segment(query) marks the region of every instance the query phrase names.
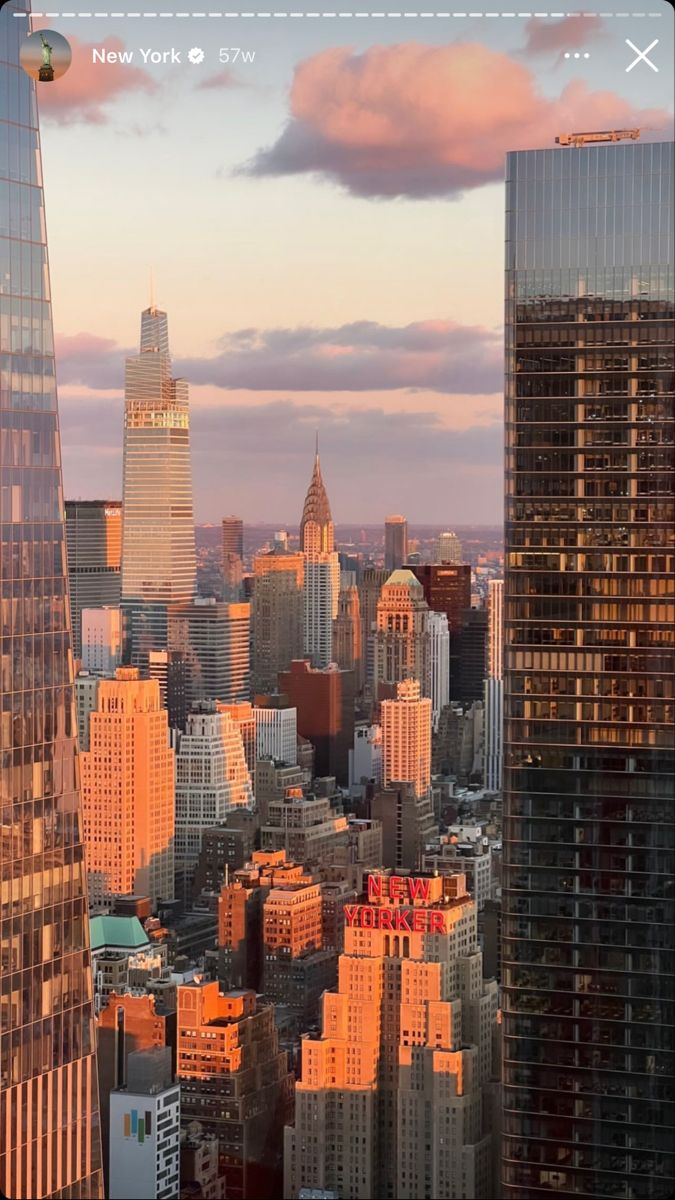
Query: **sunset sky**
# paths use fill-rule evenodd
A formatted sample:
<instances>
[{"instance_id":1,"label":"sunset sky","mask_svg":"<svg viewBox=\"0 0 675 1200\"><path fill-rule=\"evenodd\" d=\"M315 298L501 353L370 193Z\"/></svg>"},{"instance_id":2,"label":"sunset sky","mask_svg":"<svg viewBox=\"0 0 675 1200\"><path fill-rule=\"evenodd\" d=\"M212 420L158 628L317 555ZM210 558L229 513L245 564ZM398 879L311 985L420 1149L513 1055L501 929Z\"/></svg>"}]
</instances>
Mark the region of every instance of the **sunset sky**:
<instances>
[{"instance_id":1,"label":"sunset sky","mask_svg":"<svg viewBox=\"0 0 675 1200\"><path fill-rule=\"evenodd\" d=\"M503 163L506 150L549 145L560 131L642 125L650 138L671 137L673 10L662 0L649 2L660 18L470 19L36 19L36 26L55 28L70 39L74 62L65 78L39 91L67 497L121 496L123 357L137 348L140 311L148 302L152 269L157 303L168 311L175 369L191 383L193 464L197 520L234 512L247 520L297 524L311 467L315 430L319 429L326 480L336 522L379 521L390 511L404 512L412 522L495 523L501 520L503 216ZM91 46L134 50L133 64L91 64ZM138 50L181 49L181 66L143 66ZM628 37L643 49L656 37L655 73L642 63L629 72ZM218 50L227 45L255 52L255 62L219 67ZM189 47L202 46L207 58L197 67L184 61ZM590 57L564 59L565 50Z\"/></svg>"}]
</instances>

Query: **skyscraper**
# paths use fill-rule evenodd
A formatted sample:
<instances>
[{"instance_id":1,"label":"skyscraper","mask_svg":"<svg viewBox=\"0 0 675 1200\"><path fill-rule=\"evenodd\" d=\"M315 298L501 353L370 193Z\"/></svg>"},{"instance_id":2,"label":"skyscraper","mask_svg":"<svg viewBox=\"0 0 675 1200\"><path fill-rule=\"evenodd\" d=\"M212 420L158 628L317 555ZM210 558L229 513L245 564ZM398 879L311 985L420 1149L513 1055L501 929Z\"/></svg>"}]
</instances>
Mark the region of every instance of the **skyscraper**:
<instances>
[{"instance_id":1,"label":"skyscraper","mask_svg":"<svg viewBox=\"0 0 675 1200\"><path fill-rule=\"evenodd\" d=\"M176 895L187 902L191 894L194 872L199 857L204 829L223 823L229 811L237 807L252 808L254 803L250 776L245 756L241 733L228 712L217 711L215 700L199 704L188 716L186 731L180 738L176 760L175 861Z\"/></svg>"},{"instance_id":2,"label":"skyscraper","mask_svg":"<svg viewBox=\"0 0 675 1200\"><path fill-rule=\"evenodd\" d=\"M250 696L250 605L246 603L223 603L210 597L196 599L192 602L171 607L168 613L168 650L182 652L187 662L188 675L186 685L188 708L196 701L207 699L217 699L227 703L246 702Z\"/></svg>"},{"instance_id":3,"label":"skyscraper","mask_svg":"<svg viewBox=\"0 0 675 1200\"><path fill-rule=\"evenodd\" d=\"M431 700L420 695L419 681L410 679L398 684L396 699L383 701L381 705L381 716L383 751L383 781L386 787L393 782L404 782L413 784L416 796L423 796L429 791L431 780L431 747L432 705Z\"/></svg>"},{"instance_id":4,"label":"skyscraper","mask_svg":"<svg viewBox=\"0 0 675 1200\"><path fill-rule=\"evenodd\" d=\"M0 20L0 92L11 105L0 110L0 186L6 198L0 218L0 243L3 252L0 346L3 360L2 407L3 443L11 454L2 463L0 594L3 636L13 633L13 651L3 655L0 780L2 787L2 915L0 944L3 989L0 1046L0 1190L11 1198L102 1196L101 1153L84 855L81 829L77 747L72 668L65 525L40 146L34 84L18 63L27 24L6 11ZM14 607L32 613L30 626L12 615ZM24 313L24 323L10 321L10 312ZM20 447L20 459L11 458L13 446ZM30 9L18 0L13 10Z\"/></svg>"},{"instance_id":5,"label":"skyscraper","mask_svg":"<svg viewBox=\"0 0 675 1200\"><path fill-rule=\"evenodd\" d=\"M243 520L235 515L222 518L222 535L223 579L226 599L236 601L240 599L243 570Z\"/></svg>"},{"instance_id":6,"label":"skyscraper","mask_svg":"<svg viewBox=\"0 0 675 1200\"><path fill-rule=\"evenodd\" d=\"M311 659L313 667L322 668L328 666L333 659L332 644L333 621L337 615L340 578L339 558L334 549L334 529L329 502L322 476L317 443L313 471L304 505L300 528L300 542L305 561L304 594L304 651Z\"/></svg>"},{"instance_id":7,"label":"skyscraper","mask_svg":"<svg viewBox=\"0 0 675 1200\"><path fill-rule=\"evenodd\" d=\"M306 659L292 662L289 671L280 675L280 687L296 709L298 734L309 739L315 749L315 774L319 776L335 776L342 786L347 786L349 771L349 752L352 746L354 729L354 672L343 671L333 664L321 670L312 667Z\"/></svg>"},{"instance_id":8,"label":"skyscraper","mask_svg":"<svg viewBox=\"0 0 675 1200\"><path fill-rule=\"evenodd\" d=\"M672 604L673 542L673 144L634 144L513 152L507 163L505 743L503 903L504 1195L525 1200L551 1193L579 1196L619 1195L661 1200L674 1195L673 958L675 939Z\"/></svg>"},{"instance_id":9,"label":"skyscraper","mask_svg":"<svg viewBox=\"0 0 675 1200\"><path fill-rule=\"evenodd\" d=\"M84 608L118 607L120 602L122 526L122 505L120 501L103 500L81 501L65 501L69 589L73 645L73 655L81 659L81 615Z\"/></svg>"},{"instance_id":10,"label":"skyscraper","mask_svg":"<svg viewBox=\"0 0 675 1200\"><path fill-rule=\"evenodd\" d=\"M296 1086L295 1126L285 1130L285 1197L331 1195L360 1200L451 1200L486 1200L494 1196L492 1144L495 1112L492 1079L492 1046L497 1027L497 984L482 979L482 956L478 942L476 905L467 892L464 875L423 877L371 874L363 903L345 905L344 953L340 956L338 991L324 993L322 1032L302 1037L302 1075Z\"/></svg>"},{"instance_id":11,"label":"skyscraper","mask_svg":"<svg viewBox=\"0 0 675 1200\"><path fill-rule=\"evenodd\" d=\"M425 600L422 586L408 568L393 571L382 588L377 607L375 639L375 682L381 695L393 695L398 683L410 677L419 681L422 696L431 696L431 634L429 624L429 608Z\"/></svg>"},{"instance_id":12,"label":"skyscraper","mask_svg":"<svg viewBox=\"0 0 675 1200\"><path fill-rule=\"evenodd\" d=\"M442 710L449 702L450 637L447 617L445 613L430 611L428 621L430 636L431 690L433 721L434 729L437 729Z\"/></svg>"},{"instance_id":13,"label":"skyscraper","mask_svg":"<svg viewBox=\"0 0 675 1200\"><path fill-rule=\"evenodd\" d=\"M363 684L363 676L362 631L358 588L352 584L340 589L338 601L338 612L334 623L333 640L333 652L335 661L341 669L354 671L356 688L359 692Z\"/></svg>"},{"instance_id":14,"label":"skyscraper","mask_svg":"<svg viewBox=\"0 0 675 1200\"><path fill-rule=\"evenodd\" d=\"M124 434L122 596L131 661L146 671L149 650L167 648L167 606L191 600L195 592L196 570L189 430L188 382L172 378L167 315L152 305L142 313L140 352L126 360Z\"/></svg>"},{"instance_id":15,"label":"skyscraper","mask_svg":"<svg viewBox=\"0 0 675 1200\"><path fill-rule=\"evenodd\" d=\"M99 680L96 709L89 714L89 749L82 754L82 793L90 904L94 910L110 909L114 896L134 894L149 896L154 908L159 898L170 899L174 894L174 752L169 745L167 712L160 707L159 683L155 680L140 680L138 667L118 668L114 680Z\"/></svg>"},{"instance_id":16,"label":"skyscraper","mask_svg":"<svg viewBox=\"0 0 675 1200\"><path fill-rule=\"evenodd\" d=\"M254 582L252 608L253 642L253 692L273 692L277 687L279 673L288 669L293 659L302 657L304 649L304 587L305 565L303 554L289 552L282 541L276 540L272 551L256 556L254 563Z\"/></svg>"},{"instance_id":17,"label":"skyscraper","mask_svg":"<svg viewBox=\"0 0 675 1200\"><path fill-rule=\"evenodd\" d=\"M382 587L389 577L389 573L384 568L368 566L363 569L358 585L361 623L361 632L362 653L364 665L364 679L369 684L374 683L375 671L375 633L377 614L377 609Z\"/></svg>"},{"instance_id":18,"label":"skyscraper","mask_svg":"<svg viewBox=\"0 0 675 1200\"><path fill-rule=\"evenodd\" d=\"M385 518L385 552L384 561L385 569L390 573L401 568L406 563L408 555L408 528L407 519L400 515L392 515Z\"/></svg>"},{"instance_id":19,"label":"skyscraper","mask_svg":"<svg viewBox=\"0 0 675 1200\"><path fill-rule=\"evenodd\" d=\"M458 536L454 532L446 531L440 534L434 545L434 564L461 564L463 561L463 551L461 542Z\"/></svg>"}]
</instances>

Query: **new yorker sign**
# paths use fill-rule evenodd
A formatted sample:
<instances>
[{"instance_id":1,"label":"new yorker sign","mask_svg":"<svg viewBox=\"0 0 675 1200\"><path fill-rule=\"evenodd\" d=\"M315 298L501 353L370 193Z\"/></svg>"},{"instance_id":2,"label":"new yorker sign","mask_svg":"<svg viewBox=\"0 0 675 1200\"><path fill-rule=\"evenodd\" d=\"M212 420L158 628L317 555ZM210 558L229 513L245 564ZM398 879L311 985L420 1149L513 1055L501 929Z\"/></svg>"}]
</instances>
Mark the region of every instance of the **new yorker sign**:
<instances>
[{"instance_id":1,"label":"new yorker sign","mask_svg":"<svg viewBox=\"0 0 675 1200\"><path fill-rule=\"evenodd\" d=\"M370 875L368 879L368 900L373 901L392 900L391 906L383 903L344 905L344 913L347 926L355 928L386 930L407 933L446 933L444 912L419 906L417 902L429 902L432 882L430 878ZM405 901L413 902L414 907L407 907Z\"/></svg>"}]
</instances>

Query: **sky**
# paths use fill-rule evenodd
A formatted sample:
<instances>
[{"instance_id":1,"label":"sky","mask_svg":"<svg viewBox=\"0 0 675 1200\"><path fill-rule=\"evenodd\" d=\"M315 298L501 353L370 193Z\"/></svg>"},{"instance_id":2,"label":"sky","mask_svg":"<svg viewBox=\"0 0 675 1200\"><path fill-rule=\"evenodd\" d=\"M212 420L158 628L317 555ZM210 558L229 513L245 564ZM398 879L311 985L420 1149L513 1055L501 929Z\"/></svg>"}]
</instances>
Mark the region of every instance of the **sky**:
<instances>
[{"instance_id":1,"label":"sky","mask_svg":"<svg viewBox=\"0 0 675 1200\"><path fill-rule=\"evenodd\" d=\"M66 496L121 497L124 356L137 349L141 310L149 303L152 273L156 303L168 311L174 369L190 381L195 516L205 522L234 511L246 520L298 524L318 429L323 469L336 522L378 522L391 511L441 525L500 522L502 499L504 156L507 150L551 145L560 131L641 126L649 138L671 137L673 11L663 0L649 0L650 17L617 17L606 3L584 5L585 17L238 17L34 17L34 26L64 33L74 54L66 76L39 90ZM133 54L131 62L92 63L92 48ZM140 50L179 52L181 63L143 63ZM637 62L626 38L642 51L657 37L651 56L659 71ZM246 51L247 61L219 63L224 47ZM186 62L191 47L204 49L203 62ZM181 10L152 3L143 12Z\"/></svg>"}]
</instances>

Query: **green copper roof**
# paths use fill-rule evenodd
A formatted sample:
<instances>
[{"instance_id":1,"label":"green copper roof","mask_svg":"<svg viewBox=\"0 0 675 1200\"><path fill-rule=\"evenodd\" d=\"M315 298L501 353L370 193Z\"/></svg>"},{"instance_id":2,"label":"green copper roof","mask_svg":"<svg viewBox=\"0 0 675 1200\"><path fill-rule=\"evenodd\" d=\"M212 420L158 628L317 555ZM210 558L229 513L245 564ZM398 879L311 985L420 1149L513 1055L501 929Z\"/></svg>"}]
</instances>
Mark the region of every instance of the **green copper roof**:
<instances>
[{"instance_id":1,"label":"green copper roof","mask_svg":"<svg viewBox=\"0 0 675 1200\"><path fill-rule=\"evenodd\" d=\"M91 948L93 952L105 948L110 949L137 950L148 946L149 940L139 919L135 917L108 915L100 915L90 918Z\"/></svg>"}]
</instances>

